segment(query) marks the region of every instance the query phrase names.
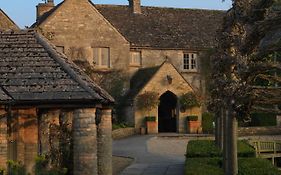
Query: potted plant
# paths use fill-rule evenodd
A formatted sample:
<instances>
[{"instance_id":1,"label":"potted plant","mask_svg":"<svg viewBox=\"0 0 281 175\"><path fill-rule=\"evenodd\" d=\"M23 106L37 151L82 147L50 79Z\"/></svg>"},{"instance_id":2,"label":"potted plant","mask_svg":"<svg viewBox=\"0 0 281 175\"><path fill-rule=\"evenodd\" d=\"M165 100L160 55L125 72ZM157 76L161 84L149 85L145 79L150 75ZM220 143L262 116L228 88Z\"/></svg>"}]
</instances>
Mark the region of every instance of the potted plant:
<instances>
[{"instance_id":1,"label":"potted plant","mask_svg":"<svg viewBox=\"0 0 281 175\"><path fill-rule=\"evenodd\" d=\"M158 106L159 102L158 97L158 93L154 92L145 92L139 95L138 95L137 99L136 104L139 110L143 110L148 115L144 116L147 130L148 135L149 134L153 134L158 133L158 126L156 117L150 115L151 110Z\"/></svg>"},{"instance_id":2,"label":"potted plant","mask_svg":"<svg viewBox=\"0 0 281 175\"><path fill-rule=\"evenodd\" d=\"M200 121L198 121L198 116L187 116L187 125L189 133L199 133L201 125Z\"/></svg>"}]
</instances>

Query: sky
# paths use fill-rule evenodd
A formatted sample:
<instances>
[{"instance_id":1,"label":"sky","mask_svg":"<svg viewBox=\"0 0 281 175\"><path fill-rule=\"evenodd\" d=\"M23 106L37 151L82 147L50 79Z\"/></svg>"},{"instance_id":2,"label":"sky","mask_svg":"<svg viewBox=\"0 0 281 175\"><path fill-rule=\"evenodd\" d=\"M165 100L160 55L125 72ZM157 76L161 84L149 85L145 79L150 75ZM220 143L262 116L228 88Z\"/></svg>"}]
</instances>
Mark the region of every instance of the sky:
<instances>
[{"instance_id":1,"label":"sky","mask_svg":"<svg viewBox=\"0 0 281 175\"><path fill-rule=\"evenodd\" d=\"M36 16L36 5L44 0L0 0L0 8L18 25L22 28L25 26L29 26L35 22ZM228 10L231 6L231 0L226 0L223 3L222 0L142 0L142 5L147 6L173 7L180 8L192 8L211 9ZM128 4L128 0L92 0L93 3L98 4L115 4L126 5ZM61 2L63 0L54 0L56 4Z\"/></svg>"}]
</instances>

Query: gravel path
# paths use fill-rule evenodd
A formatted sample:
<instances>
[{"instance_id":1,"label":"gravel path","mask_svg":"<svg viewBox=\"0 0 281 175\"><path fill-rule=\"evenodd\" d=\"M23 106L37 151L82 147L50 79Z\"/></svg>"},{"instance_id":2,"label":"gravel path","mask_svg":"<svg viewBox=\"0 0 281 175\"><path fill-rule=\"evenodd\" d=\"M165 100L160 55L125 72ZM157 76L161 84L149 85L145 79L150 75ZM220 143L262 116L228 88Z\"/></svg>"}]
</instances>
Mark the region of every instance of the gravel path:
<instances>
[{"instance_id":1,"label":"gravel path","mask_svg":"<svg viewBox=\"0 0 281 175\"><path fill-rule=\"evenodd\" d=\"M120 175L184 175L184 166L186 146L188 142L187 138L172 137L154 136L150 136L147 135L143 136L136 136L120 140L113 141L113 155L119 156L130 157L134 158L135 160L133 164L125 169Z\"/></svg>"}]
</instances>

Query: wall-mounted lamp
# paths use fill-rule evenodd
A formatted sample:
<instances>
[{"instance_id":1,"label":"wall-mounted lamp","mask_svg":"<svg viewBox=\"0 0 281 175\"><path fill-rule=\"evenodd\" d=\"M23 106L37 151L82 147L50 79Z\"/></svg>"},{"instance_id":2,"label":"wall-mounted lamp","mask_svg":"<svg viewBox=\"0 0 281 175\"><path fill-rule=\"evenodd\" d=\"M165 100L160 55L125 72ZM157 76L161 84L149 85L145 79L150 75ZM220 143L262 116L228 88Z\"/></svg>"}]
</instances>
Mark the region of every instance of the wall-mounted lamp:
<instances>
[{"instance_id":1,"label":"wall-mounted lamp","mask_svg":"<svg viewBox=\"0 0 281 175\"><path fill-rule=\"evenodd\" d=\"M171 75L167 75L167 77L166 77L169 84L172 84L172 81L173 79Z\"/></svg>"}]
</instances>

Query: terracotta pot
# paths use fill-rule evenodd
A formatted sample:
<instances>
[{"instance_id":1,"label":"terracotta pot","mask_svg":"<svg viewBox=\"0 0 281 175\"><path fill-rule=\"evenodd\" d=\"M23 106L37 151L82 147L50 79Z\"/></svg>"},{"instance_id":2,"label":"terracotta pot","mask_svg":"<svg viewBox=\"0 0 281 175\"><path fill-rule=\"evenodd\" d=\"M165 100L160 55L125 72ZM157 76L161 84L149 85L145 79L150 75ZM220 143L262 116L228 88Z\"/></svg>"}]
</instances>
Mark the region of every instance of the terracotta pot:
<instances>
[{"instance_id":1,"label":"terracotta pot","mask_svg":"<svg viewBox=\"0 0 281 175\"><path fill-rule=\"evenodd\" d=\"M201 122L199 121L188 121L188 132L193 134L196 133L196 134L200 132L201 131L199 131L201 126Z\"/></svg>"},{"instance_id":2,"label":"terracotta pot","mask_svg":"<svg viewBox=\"0 0 281 175\"><path fill-rule=\"evenodd\" d=\"M147 134L157 134L158 132L158 123L155 121L148 121L146 122L147 128Z\"/></svg>"}]
</instances>

